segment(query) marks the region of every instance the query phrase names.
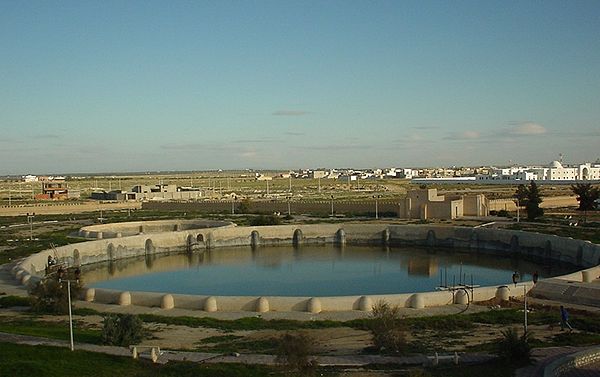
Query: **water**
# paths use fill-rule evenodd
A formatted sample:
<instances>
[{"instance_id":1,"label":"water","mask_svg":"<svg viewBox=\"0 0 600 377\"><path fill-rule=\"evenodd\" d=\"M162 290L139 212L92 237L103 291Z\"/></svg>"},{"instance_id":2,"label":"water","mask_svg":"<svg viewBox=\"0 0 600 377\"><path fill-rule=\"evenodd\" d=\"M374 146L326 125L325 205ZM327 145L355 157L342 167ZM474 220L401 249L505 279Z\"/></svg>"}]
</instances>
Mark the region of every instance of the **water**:
<instances>
[{"instance_id":1,"label":"water","mask_svg":"<svg viewBox=\"0 0 600 377\"><path fill-rule=\"evenodd\" d=\"M531 280L531 275L537 270L541 278L564 274L576 270L574 266L550 267L520 259L448 249L429 249L412 247L392 248L353 246L338 248L331 245L323 246L307 246L299 248L285 247L264 247L253 250L249 247L216 249L190 255L184 253L136 258L103 263L87 266L83 269L83 280L90 287L124 290L223 296L331 296L385 294L434 291L439 285L469 284L488 286L510 284L513 272L518 270L523 280Z\"/></svg>"}]
</instances>

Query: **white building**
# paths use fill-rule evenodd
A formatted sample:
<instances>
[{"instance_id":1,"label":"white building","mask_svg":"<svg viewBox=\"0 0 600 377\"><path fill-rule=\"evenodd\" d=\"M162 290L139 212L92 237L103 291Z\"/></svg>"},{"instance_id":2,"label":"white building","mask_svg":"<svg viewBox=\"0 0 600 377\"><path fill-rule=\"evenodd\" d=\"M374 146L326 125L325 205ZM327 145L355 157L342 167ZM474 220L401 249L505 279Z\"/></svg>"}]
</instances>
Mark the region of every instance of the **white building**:
<instances>
[{"instance_id":1,"label":"white building","mask_svg":"<svg viewBox=\"0 0 600 377\"><path fill-rule=\"evenodd\" d=\"M487 174L477 176L477 181L483 183L492 181L509 183L519 181L529 181L533 180L540 181L560 182L591 181L595 181L600 180L600 163L586 163L575 166L564 166L560 161L552 161L547 167L516 167L497 169L493 169Z\"/></svg>"}]
</instances>

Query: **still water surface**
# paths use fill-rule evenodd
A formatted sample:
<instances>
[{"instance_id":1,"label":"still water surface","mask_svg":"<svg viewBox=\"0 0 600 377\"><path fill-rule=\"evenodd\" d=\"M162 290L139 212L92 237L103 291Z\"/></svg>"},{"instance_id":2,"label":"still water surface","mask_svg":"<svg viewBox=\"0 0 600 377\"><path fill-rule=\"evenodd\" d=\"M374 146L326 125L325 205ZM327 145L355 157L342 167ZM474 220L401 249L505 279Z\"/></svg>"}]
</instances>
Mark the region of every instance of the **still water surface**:
<instances>
[{"instance_id":1,"label":"still water surface","mask_svg":"<svg viewBox=\"0 0 600 377\"><path fill-rule=\"evenodd\" d=\"M253 250L249 247L221 248L189 255L182 253L135 258L86 266L83 270L83 281L90 287L125 290L206 295L235 296L256 295L283 296L328 296L401 293L431 291L442 285L450 285L462 283L486 286L509 284L514 271L519 271L523 280L531 280L531 275L537 270L541 278L563 274L574 271L574 266L549 266L520 259L456 250L409 247L393 248L354 246L336 247L331 245L319 246L307 245L299 248L285 247L263 247Z\"/></svg>"}]
</instances>

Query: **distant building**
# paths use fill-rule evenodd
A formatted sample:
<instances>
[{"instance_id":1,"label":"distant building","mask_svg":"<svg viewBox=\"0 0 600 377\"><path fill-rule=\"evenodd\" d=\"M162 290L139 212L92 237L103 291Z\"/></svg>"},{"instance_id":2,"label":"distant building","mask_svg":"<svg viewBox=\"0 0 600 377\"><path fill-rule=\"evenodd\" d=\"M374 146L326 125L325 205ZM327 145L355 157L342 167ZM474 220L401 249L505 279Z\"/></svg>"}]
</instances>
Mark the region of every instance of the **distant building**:
<instances>
[{"instance_id":1,"label":"distant building","mask_svg":"<svg viewBox=\"0 0 600 377\"><path fill-rule=\"evenodd\" d=\"M327 171L323 170L314 170L310 173L310 177L314 179L326 178L327 177L329 173Z\"/></svg>"},{"instance_id":2,"label":"distant building","mask_svg":"<svg viewBox=\"0 0 600 377\"><path fill-rule=\"evenodd\" d=\"M117 190L109 191L96 191L91 194L91 198L97 200L125 201L134 200L138 201L147 200L154 200L158 201L165 200L196 200L201 198L202 194L199 188L187 187L179 187L175 185L158 184L153 186L147 185L136 185L129 192Z\"/></svg>"},{"instance_id":3,"label":"distant building","mask_svg":"<svg viewBox=\"0 0 600 377\"><path fill-rule=\"evenodd\" d=\"M483 194L446 196L438 194L436 189L421 189L409 191L404 201L400 203L400 217L425 220L433 218L440 219L454 219L466 216L480 217L489 215L489 204L488 200Z\"/></svg>"},{"instance_id":4,"label":"distant building","mask_svg":"<svg viewBox=\"0 0 600 377\"><path fill-rule=\"evenodd\" d=\"M268 176L261 174L256 174L255 180L258 181L269 181L273 180L273 178L272 176Z\"/></svg>"},{"instance_id":5,"label":"distant building","mask_svg":"<svg viewBox=\"0 0 600 377\"><path fill-rule=\"evenodd\" d=\"M46 180L42 181L41 193L35 195L35 199L42 200L55 200L76 199L80 198L80 190L70 190L67 184L64 180L60 179L53 178L52 180Z\"/></svg>"},{"instance_id":6,"label":"distant building","mask_svg":"<svg viewBox=\"0 0 600 377\"><path fill-rule=\"evenodd\" d=\"M526 182L531 180L549 182L565 182L588 181L595 181L600 180L600 164L596 164L586 163L574 166L564 166L560 161L552 161L547 167L517 167L498 169L492 169L488 174L476 176L478 183L484 183L487 181L499 181L509 183L517 183L520 181Z\"/></svg>"}]
</instances>

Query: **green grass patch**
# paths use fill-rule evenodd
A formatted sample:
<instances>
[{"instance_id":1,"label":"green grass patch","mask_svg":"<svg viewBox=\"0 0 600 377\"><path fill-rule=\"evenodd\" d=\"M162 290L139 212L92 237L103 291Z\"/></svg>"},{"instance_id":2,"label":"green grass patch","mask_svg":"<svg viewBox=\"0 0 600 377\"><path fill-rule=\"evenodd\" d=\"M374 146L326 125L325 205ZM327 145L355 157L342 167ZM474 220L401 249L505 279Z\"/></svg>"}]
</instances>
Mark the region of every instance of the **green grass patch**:
<instances>
[{"instance_id":1,"label":"green grass patch","mask_svg":"<svg viewBox=\"0 0 600 377\"><path fill-rule=\"evenodd\" d=\"M7 263L15 259L28 256L47 249L53 244L57 246L56 247L89 240L83 239L70 238L69 234L77 231L80 227L73 227L75 228L64 229L35 235L38 238L31 241L27 240L23 240L9 244L13 247L0 253L0 264ZM7 235L0 235L0 241L6 241Z\"/></svg>"},{"instance_id":2,"label":"green grass patch","mask_svg":"<svg viewBox=\"0 0 600 377\"><path fill-rule=\"evenodd\" d=\"M116 375L123 375L139 377L153 376L170 377L209 377L241 377L278 376L276 369L271 367L236 364L200 364L184 362L170 362L165 365L157 365L143 360L137 361L127 357L121 357L82 351L71 351L65 348L41 346L32 346L0 343L0 376L33 376L58 377L112 377Z\"/></svg>"},{"instance_id":3,"label":"green grass patch","mask_svg":"<svg viewBox=\"0 0 600 377\"><path fill-rule=\"evenodd\" d=\"M478 377L482 376L491 377L504 377L513 375L518 366L498 360L495 360L490 362L478 365L442 366L435 368L427 368L422 375L424 377Z\"/></svg>"},{"instance_id":4,"label":"green grass patch","mask_svg":"<svg viewBox=\"0 0 600 377\"><path fill-rule=\"evenodd\" d=\"M201 339L199 343L204 344L210 343L214 343L227 342L237 340L243 338L242 336L238 336L229 334L230 335L214 336L209 337L202 339Z\"/></svg>"},{"instance_id":5,"label":"green grass patch","mask_svg":"<svg viewBox=\"0 0 600 377\"><path fill-rule=\"evenodd\" d=\"M0 296L0 308L21 307L29 307L30 305L30 300L28 297L14 296L10 295L8 296Z\"/></svg>"},{"instance_id":6,"label":"green grass patch","mask_svg":"<svg viewBox=\"0 0 600 377\"><path fill-rule=\"evenodd\" d=\"M547 346L583 346L600 344L600 335L598 334L587 333L577 332L561 332L553 337L552 342Z\"/></svg>"},{"instance_id":7,"label":"green grass patch","mask_svg":"<svg viewBox=\"0 0 600 377\"><path fill-rule=\"evenodd\" d=\"M150 314L142 314L138 316L145 322L149 322L196 327L214 328L226 331L247 330L263 330L267 329L278 330L315 329L342 327L344 326L353 327L353 321L346 322L332 321L327 320L323 321L301 321L280 319L274 320L267 320L256 317L250 317L233 320L224 320L208 317L169 317Z\"/></svg>"},{"instance_id":8,"label":"green grass patch","mask_svg":"<svg viewBox=\"0 0 600 377\"><path fill-rule=\"evenodd\" d=\"M0 321L0 332L34 336L53 339L66 340L70 338L68 321L53 322L36 320L36 319L29 317L27 318L11 319L7 318ZM101 331L84 327L80 324L74 321L74 340L77 342L97 344L101 344Z\"/></svg>"},{"instance_id":9,"label":"green grass patch","mask_svg":"<svg viewBox=\"0 0 600 377\"><path fill-rule=\"evenodd\" d=\"M437 316L413 318L405 319L406 324L411 330L420 329L426 329L440 331L462 331L471 329L474 327L473 320L469 315L457 315L453 316Z\"/></svg>"},{"instance_id":10,"label":"green grass patch","mask_svg":"<svg viewBox=\"0 0 600 377\"><path fill-rule=\"evenodd\" d=\"M251 340L244 340L243 337L232 336L229 340L225 340L216 342L210 342L214 344L208 344L206 343L199 346L196 350L202 352L209 352L227 354L234 352L247 353L259 353L272 354L276 353L279 343L278 338L271 338Z\"/></svg>"}]
</instances>

